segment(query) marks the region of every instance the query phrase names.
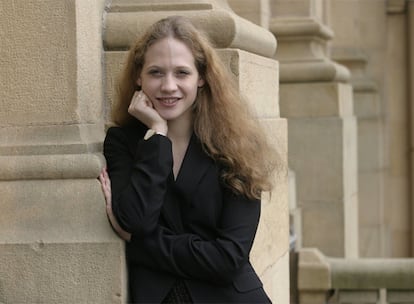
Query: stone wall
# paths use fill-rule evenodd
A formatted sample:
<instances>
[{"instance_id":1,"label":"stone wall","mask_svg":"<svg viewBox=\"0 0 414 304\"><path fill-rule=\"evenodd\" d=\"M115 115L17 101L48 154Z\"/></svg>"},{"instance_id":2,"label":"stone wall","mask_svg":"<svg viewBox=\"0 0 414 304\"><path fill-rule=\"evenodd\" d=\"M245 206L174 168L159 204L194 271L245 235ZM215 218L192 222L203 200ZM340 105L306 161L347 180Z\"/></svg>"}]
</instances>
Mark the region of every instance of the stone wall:
<instances>
[{"instance_id":1,"label":"stone wall","mask_svg":"<svg viewBox=\"0 0 414 304\"><path fill-rule=\"evenodd\" d=\"M276 39L269 31L235 14L226 1L190 1L90 0L54 0L38 1L27 0L23 1L3 1L0 5L0 36L2 43L0 50L0 99L3 106L0 110L0 303L125 303L127 295L123 244L112 232L106 218L103 197L97 177L104 164L102 145L109 111L113 102L114 88L125 54L122 50L149 24L161 17L173 14L187 15L204 28L220 48L220 55L235 77L277 147L286 168L287 134L286 120L280 118L278 100L278 62L272 58L276 49ZM277 187L271 198L264 196L262 218L252 254L252 259L271 298L278 303L288 303L289 277L287 183L287 175L282 172L277 177ZM263 80L254 75L263 75Z\"/></svg>"},{"instance_id":2,"label":"stone wall","mask_svg":"<svg viewBox=\"0 0 414 304\"><path fill-rule=\"evenodd\" d=\"M125 301L125 273L123 244L112 232L107 222L100 185L96 178L104 164L101 149L104 132L102 112L103 91L102 46L102 18L104 10L104 1L2 1L0 11L1 43L0 98L2 105L0 112L0 266L0 303L102 303L106 302L121 303Z\"/></svg>"}]
</instances>

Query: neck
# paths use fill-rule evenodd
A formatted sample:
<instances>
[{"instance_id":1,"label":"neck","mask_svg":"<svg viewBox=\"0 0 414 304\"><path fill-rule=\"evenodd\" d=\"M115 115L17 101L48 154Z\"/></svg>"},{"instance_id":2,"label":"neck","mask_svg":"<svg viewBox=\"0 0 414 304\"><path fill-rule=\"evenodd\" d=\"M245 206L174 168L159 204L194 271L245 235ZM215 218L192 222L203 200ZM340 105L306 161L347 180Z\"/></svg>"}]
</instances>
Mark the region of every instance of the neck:
<instances>
[{"instance_id":1,"label":"neck","mask_svg":"<svg viewBox=\"0 0 414 304\"><path fill-rule=\"evenodd\" d=\"M193 132L193 120L191 119L180 119L182 120L173 121L169 121L168 124L168 132L167 136L174 142L175 141L188 141L191 136Z\"/></svg>"}]
</instances>

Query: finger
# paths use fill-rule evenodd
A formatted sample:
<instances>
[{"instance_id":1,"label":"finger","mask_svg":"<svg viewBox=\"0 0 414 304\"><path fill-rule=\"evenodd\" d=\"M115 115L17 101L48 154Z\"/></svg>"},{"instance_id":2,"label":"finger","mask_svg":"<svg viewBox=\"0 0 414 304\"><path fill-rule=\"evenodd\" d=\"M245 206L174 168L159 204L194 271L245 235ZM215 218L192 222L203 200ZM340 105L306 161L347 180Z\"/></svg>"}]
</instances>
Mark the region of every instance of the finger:
<instances>
[{"instance_id":1,"label":"finger","mask_svg":"<svg viewBox=\"0 0 414 304\"><path fill-rule=\"evenodd\" d=\"M102 172L99 177L99 182L100 180L102 190L105 190L106 184L106 180Z\"/></svg>"},{"instance_id":2,"label":"finger","mask_svg":"<svg viewBox=\"0 0 414 304\"><path fill-rule=\"evenodd\" d=\"M105 170L104 175L107 187L109 190L110 192L111 190L111 181L107 172Z\"/></svg>"}]
</instances>

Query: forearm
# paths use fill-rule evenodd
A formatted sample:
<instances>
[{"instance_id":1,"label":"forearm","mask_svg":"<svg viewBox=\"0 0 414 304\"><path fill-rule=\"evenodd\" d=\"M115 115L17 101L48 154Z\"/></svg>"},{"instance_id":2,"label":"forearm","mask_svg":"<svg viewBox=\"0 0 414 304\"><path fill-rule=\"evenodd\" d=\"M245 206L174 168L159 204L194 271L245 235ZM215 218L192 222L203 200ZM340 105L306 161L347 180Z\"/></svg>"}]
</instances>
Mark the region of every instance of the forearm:
<instances>
[{"instance_id":1,"label":"forearm","mask_svg":"<svg viewBox=\"0 0 414 304\"><path fill-rule=\"evenodd\" d=\"M122 228L131 233L138 236L143 236L154 230L158 222L160 211L164 201L168 180L170 178L172 167L172 160L171 143L166 137L158 135L154 136L148 140L139 140L136 156L133 160L127 153L122 153L122 143L116 135L110 134L110 139L115 139L106 141L104 153L108 164L108 171L112 184L112 206L113 212L119 223Z\"/></svg>"},{"instance_id":2,"label":"forearm","mask_svg":"<svg viewBox=\"0 0 414 304\"><path fill-rule=\"evenodd\" d=\"M155 231L141 240L133 237L131 242L128 246L129 260L162 271L169 272L182 277L199 279L208 281L212 283L225 284L231 282L240 269L248 262L250 251L255 237L260 215L260 203L234 197L226 202L222 210L222 215L217 227L210 227L216 231L215 236L203 237L195 233L178 233L159 225Z\"/></svg>"},{"instance_id":3,"label":"forearm","mask_svg":"<svg viewBox=\"0 0 414 304\"><path fill-rule=\"evenodd\" d=\"M219 239L208 241L202 240L199 236L192 234L184 234L176 235L166 229L158 226L157 230L143 240L133 240L128 245L128 259L133 262L158 270L168 272L181 277L197 279L207 281L214 284L223 285L231 283L238 270L247 262L250 249L232 240Z\"/></svg>"}]
</instances>

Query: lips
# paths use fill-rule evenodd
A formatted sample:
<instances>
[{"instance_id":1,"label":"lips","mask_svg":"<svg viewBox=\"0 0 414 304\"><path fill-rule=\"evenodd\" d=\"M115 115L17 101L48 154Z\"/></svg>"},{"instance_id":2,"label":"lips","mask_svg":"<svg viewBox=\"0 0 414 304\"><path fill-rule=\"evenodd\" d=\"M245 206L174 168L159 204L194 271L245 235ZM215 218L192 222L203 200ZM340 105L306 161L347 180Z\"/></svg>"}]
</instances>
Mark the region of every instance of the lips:
<instances>
[{"instance_id":1,"label":"lips","mask_svg":"<svg viewBox=\"0 0 414 304\"><path fill-rule=\"evenodd\" d=\"M181 98L177 97L160 97L162 98L157 98L157 99L159 102L161 104L168 107L174 106Z\"/></svg>"}]
</instances>

